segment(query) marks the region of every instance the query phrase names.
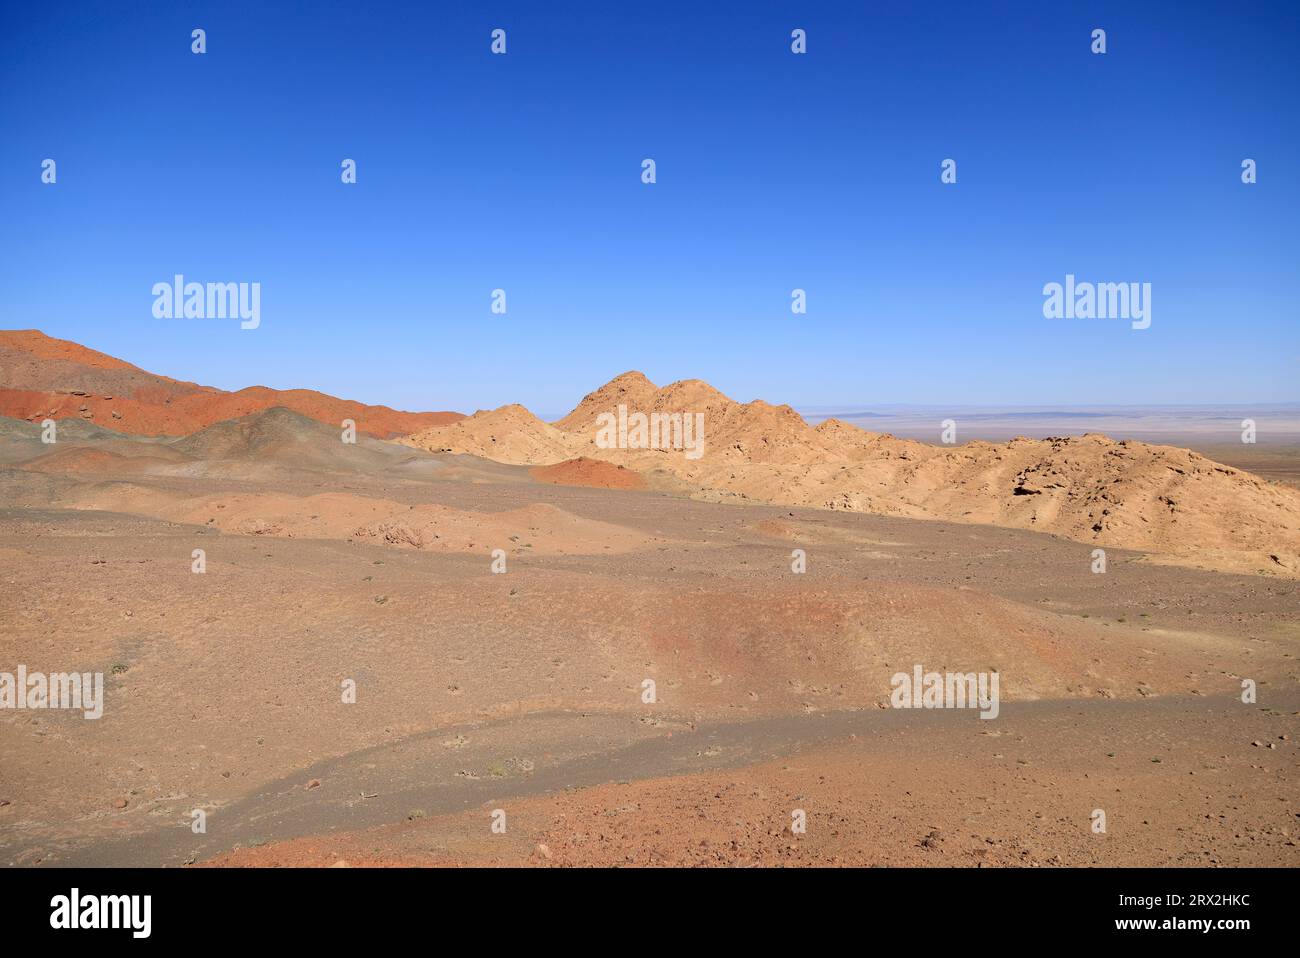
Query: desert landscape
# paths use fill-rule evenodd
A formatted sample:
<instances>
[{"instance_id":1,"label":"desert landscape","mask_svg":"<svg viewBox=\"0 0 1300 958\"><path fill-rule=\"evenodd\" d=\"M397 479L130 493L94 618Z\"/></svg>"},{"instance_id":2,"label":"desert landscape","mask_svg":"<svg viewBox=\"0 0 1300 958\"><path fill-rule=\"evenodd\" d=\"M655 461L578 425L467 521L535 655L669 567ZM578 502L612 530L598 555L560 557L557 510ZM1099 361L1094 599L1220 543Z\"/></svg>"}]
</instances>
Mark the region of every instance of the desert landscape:
<instances>
[{"instance_id":1,"label":"desert landscape","mask_svg":"<svg viewBox=\"0 0 1300 958\"><path fill-rule=\"evenodd\" d=\"M0 331L0 672L103 673L102 718L67 709L0 708L0 862L7 866L770 866L1297 866L1296 741L1300 711L1300 489L1290 440L1236 449L1231 431L1173 430L1193 448L1096 431L942 442L892 434L758 400L742 403L695 379L658 386L637 371L616 375L550 423L514 403L475 412L404 412L303 390L221 390L180 381L34 329ZM899 708L891 676L921 670L998 677L995 717L970 708ZM641 421L671 437L699 421L688 441L637 442Z\"/></svg>"}]
</instances>

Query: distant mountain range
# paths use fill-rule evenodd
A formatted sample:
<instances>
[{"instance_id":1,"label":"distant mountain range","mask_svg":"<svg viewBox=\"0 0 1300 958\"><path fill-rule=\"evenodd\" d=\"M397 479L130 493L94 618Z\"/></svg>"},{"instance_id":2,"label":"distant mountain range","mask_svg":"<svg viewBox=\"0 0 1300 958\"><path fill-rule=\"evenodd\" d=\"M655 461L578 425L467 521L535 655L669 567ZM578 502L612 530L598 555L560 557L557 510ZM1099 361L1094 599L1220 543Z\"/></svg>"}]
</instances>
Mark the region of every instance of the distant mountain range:
<instances>
[{"instance_id":1,"label":"distant mountain range","mask_svg":"<svg viewBox=\"0 0 1300 958\"><path fill-rule=\"evenodd\" d=\"M1040 438L962 441L965 417L956 422L957 444L938 443L940 423L932 409L914 420L935 434L922 441L864 429L834 417L812 426L789 405L735 401L698 378L658 387L640 372L628 371L585 396L569 414L548 424L517 403L464 416L453 412L404 412L352 402L309 390L248 389L228 392L156 375L104 354L29 330L0 333L0 414L33 423L49 417L145 436L188 435L192 438L169 444L168 453L196 461L311 464L318 469L356 460L361 448L345 453L337 431L342 419L353 419L359 432L436 454L462 454L511 465L564 468L544 473L550 478L583 475L631 489L643 482L652 488L711 501L772 503L1037 530L1096 546L1143 550L1154 560L1225 570L1300 577L1300 491L1184 449L1068 429ZM107 472L121 449L107 447L82 456L55 450L29 467L44 471ZM399 446L378 442L366 454L382 465ZM1217 425L1227 438L1239 426L1230 419ZM304 428L312 419L330 428Z\"/></svg>"}]
</instances>

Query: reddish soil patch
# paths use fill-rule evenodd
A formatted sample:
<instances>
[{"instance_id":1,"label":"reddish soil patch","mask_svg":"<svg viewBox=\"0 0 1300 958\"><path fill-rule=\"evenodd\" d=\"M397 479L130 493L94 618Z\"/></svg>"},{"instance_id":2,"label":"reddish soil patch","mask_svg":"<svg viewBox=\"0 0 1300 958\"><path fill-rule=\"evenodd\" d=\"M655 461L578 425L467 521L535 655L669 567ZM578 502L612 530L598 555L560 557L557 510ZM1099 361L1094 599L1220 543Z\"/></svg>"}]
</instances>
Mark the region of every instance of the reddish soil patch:
<instances>
[{"instance_id":1,"label":"reddish soil patch","mask_svg":"<svg viewBox=\"0 0 1300 958\"><path fill-rule=\"evenodd\" d=\"M612 489L644 489L646 485L642 477L637 473L624 467L605 461L580 457L551 465L539 466L530 470L530 475L536 480L553 484Z\"/></svg>"}]
</instances>

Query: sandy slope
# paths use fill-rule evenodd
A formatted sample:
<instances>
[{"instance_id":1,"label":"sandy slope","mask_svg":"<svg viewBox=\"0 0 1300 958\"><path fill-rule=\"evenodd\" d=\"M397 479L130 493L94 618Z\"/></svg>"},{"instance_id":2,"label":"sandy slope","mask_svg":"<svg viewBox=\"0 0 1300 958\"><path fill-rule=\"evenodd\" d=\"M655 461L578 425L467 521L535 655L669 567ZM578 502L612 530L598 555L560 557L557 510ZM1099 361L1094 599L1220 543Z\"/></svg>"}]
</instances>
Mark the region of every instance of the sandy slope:
<instances>
[{"instance_id":1,"label":"sandy slope","mask_svg":"<svg viewBox=\"0 0 1300 958\"><path fill-rule=\"evenodd\" d=\"M357 862L529 861L580 864L896 863L900 864L1223 863L1295 864L1294 815L1297 602L1294 582L1151 565L1117 549L1107 575L1091 575L1073 543L1020 530L763 505L741 508L641 491L566 487L532 480L527 469L428 457L449 465L407 480L368 459L335 471L250 462L236 480L207 468L107 480L97 475L0 468L8 507L0 511L0 664L106 673L106 712L98 723L65 713L0 712L0 864L180 864L190 861L329 863L335 850ZM998 670L1003 697L999 719L986 723L970 713L887 710L891 673L917 663L933 669ZM309 526L283 536L239 528L246 516L363 523L390 506L473 532L475 548L335 535ZM1092 842L1086 816L1099 805L1112 814L1113 843ZM493 575L485 548L508 531L509 572ZM503 842L485 829L485 811L507 807L513 825ZM809 809L808 836L786 839L781 828L794 807ZM1236 698L1243 675L1259 681L1258 705ZM193 808L210 812L204 837L188 829ZM791 574L793 546L807 550L808 573ZM340 681L357 681L356 703L340 702ZM192 549L206 550L206 574L191 572ZM657 702L642 701L644 679L657 682ZM568 549L580 532L601 550ZM616 551L613 526L630 538Z\"/></svg>"},{"instance_id":2,"label":"sandy slope","mask_svg":"<svg viewBox=\"0 0 1300 958\"><path fill-rule=\"evenodd\" d=\"M162 442L90 428L47 447L34 439L39 427L8 420L7 433L19 438L8 457L17 458L10 503L155 517L244 535L358 541L425 550L520 554L614 554L649 545L646 537L612 523L582 519L547 503L488 512L350 491L312 492L292 488L310 475L318 479L314 486L370 487L374 476L391 476L398 489L439 473L444 465L425 452L360 436L355 443L343 443L339 430L280 407L209 426L181 439ZM239 483L217 494L197 494L184 479ZM21 483L23 472L50 476L55 485ZM598 461L597 469L636 479L635 474Z\"/></svg>"}]
</instances>

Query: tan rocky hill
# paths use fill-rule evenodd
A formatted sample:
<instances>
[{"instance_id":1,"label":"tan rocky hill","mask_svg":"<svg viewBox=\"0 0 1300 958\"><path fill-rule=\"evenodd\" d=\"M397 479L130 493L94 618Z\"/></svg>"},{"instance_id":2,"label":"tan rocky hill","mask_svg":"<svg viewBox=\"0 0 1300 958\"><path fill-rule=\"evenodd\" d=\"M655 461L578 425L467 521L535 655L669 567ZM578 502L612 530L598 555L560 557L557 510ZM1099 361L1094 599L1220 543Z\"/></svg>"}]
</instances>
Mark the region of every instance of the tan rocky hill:
<instances>
[{"instance_id":1,"label":"tan rocky hill","mask_svg":"<svg viewBox=\"0 0 1300 958\"><path fill-rule=\"evenodd\" d=\"M403 444L433 452L469 454L511 464L551 464L575 457L576 438L539 419L521 405L513 404L490 410L482 410L450 424L435 426L397 440Z\"/></svg>"},{"instance_id":2,"label":"tan rocky hill","mask_svg":"<svg viewBox=\"0 0 1300 958\"><path fill-rule=\"evenodd\" d=\"M697 379L658 388L641 373L628 371L585 397L573 411L551 426L515 405L418 433L402 441L426 450L468 453L515 464L549 465L580 457L606 460L644 474L665 473L701 498L734 499L1016 527L1053 533L1092 545L1149 551L1154 560L1236 571L1300 575L1300 493L1187 450L1090 434L1079 437L938 446L865 431L833 418L811 428L790 406L736 402ZM703 452L693 459L682 448L610 448L597 442L602 414L617 416L620 404L631 414L703 414Z\"/></svg>"}]
</instances>

